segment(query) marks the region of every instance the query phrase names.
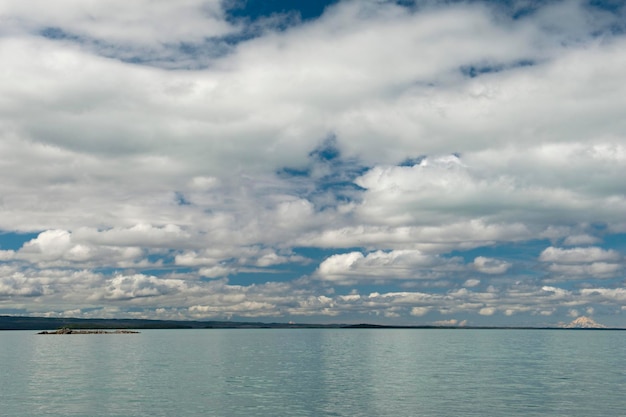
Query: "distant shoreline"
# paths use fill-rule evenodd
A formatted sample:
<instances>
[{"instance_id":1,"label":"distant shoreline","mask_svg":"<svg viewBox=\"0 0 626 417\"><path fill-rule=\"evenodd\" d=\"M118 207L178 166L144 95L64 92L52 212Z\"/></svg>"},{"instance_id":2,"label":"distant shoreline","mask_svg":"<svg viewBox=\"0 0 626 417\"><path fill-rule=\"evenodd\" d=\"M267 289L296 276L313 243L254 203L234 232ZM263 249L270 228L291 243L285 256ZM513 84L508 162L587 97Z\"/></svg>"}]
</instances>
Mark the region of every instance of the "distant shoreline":
<instances>
[{"instance_id":1,"label":"distant shoreline","mask_svg":"<svg viewBox=\"0 0 626 417\"><path fill-rule=\"evenodd\" d=\"M88 331L97 332L107 330L123 331L131 330L166 329L305 329L309 328L314 329L454 329L462 330L475 329L496 330L500 329L523 330L626 330L626 328L575 328L553 327L510 326L453 326L411 325L407 326L397 325L381 325L365 323L357 324L326 324L292 323L237 322L225 321L182 321L160 320L130 319L93 319L32 317L20 316L0 316L0 330L20 330L57 331L61 329L68 329L72 331Z\"/></svg>"}]
</instances>

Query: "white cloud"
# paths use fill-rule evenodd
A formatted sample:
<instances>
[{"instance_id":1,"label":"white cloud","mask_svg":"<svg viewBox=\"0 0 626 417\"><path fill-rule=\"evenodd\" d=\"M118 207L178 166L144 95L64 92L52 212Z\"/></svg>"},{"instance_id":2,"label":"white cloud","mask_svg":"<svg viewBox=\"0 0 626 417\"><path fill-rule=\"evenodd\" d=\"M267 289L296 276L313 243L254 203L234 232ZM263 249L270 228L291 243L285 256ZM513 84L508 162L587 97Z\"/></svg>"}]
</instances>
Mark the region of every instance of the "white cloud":
<instances>
[{"instance_id":1,"label":"white cloud","mask_svg":"<svg viewBox=\"0 0 626 417\"><path fill-rule=\"evenodd\" d=\"M214 266L199 268L198 273L199 275L204 277L213 278L226 277L233 274L237 273L237 268L230 266L226 266L216 265Z\"/></svg>"},{"instance_id":2,"label":"white cloud","mask_svg":"<svg viewBox=\"0 0 626 417\"><path fill-rule=\"evenodd\" d=\"M124 246L177 247L184 246L184 243L191 237L190 233L184 230L180 226L173 224L166 224L160 228L149 224L141 223L131 227L123 228L118 227L106 230L99 230L91 228L81 228L72 233L73 238L82 241L99 245L116 246Z\"/></svg>"},{"instance_id":3,"label":"white cloud","mask_svg":"<svg viewBox=\"0 0 626 417\"><path fill-rule=\"evenodd\" d=\"M490 224L481 219L473 219L466 221L456 221L440 225L402 226L370 225L365 220L358 226L348 226L323 229L305 234L301 237L294 239L297 245L311 244L322 247L337 248L348 248L358 246L369 248L379 248L408 249L420 251L424 253L445 253L455 249L465 250L490 245L498 241L518 241L527 239L534 234L524 224ZM381 218L375 222L383 222L385 213L381 213Z\"/></svg>"},{"instance_id":4,"label":"white cloud","mask_svg":"<svg viewBox=\"0 0 626 417\"><path fill-rule=\"evenodd\" d=\"M173 292L177 292L187 286L184 280L162 279L152 276L148 276L141 274L134 275L118 275L105 282L104 292L99 296L107 300L127 300L145 297L155 297L165 295ZM97 299L98 295L93 295L91 299Z\"/></svg>"},{"instance_id":5,"label":"white cloud","mask_svg":"<svg viewBox=\"0 0 626 417\"><path fill-rule=\"evenodd\" d=\"M228 309L205 305L195 305L190 307L189 310L191 317L197 317L201 318L209 316L219 316L224 314L224 311L228 311L227 316L231 316L234 314L244 317L257 317L269 314L275 314L275 306L268 303L262 303L251 301L246 301L228 306Z\"/></svg>"},{"instance_id":6,"label":"white cloud","mask_svg":"<svg viewBox=\"0 0 626 417\"><path fill-rule=\"evenodd\" d=\"M221 1L113 1L105 3L62 0L56 3L37 1L1 3L0 58L4 66L0 89L0 232L34 232L37 236L18 248L0 250L2 307L28 306L47 313L100 311L104 314L132 314L124 307L135 302L169 317L245 314L249 316L372 314L396 318L424 311L515 316L553 314L552 304L578 311L585 297L612 304L618 301L581 292L540 291L522 271L548 271L547 281L578 279L582 289L594 287L587 279L619 277L625 261L618 249L598 247L608 235L625 231L626 189L621 175L626 157L626 107L625 38L611 27L622 25L620 17L568 0L539 6L537 12L516 20L487 3L431 3L415 12L391 2L339 2L319 18L277 31L267 22L252 28L226 20ZM327 250L313 275L284 286L230 286L223 277L307 263L294 247ZM548 238L552 245L520 268L497 250L502 243L523 244ZM329 294L338 286L380 285L378 296ZM316 149L331 135L339 157L326 161L312 161ZM393 285L424 290L439 285L433 293L397 293ZM467 265L452 251L477 250ZM220 36L252 34L226 46ZM93 268L122 269L119 273L99 274ZM35 295L40 297L35 307L22 300ZM153 275L141 269L172 268ZM477 253L489 245L490 257Z\"/></svg>"},{"instance_id":7,"label":"white cloud","mask_svg":"<svg viewBox=\"0 0 626 417\"><path fill-rule=\"evenodd\" d=\"M48 36L62 38L66 45L73 42L102 54L129 59L141 57L147 57L159 61L165 61L173 56L176 47L181 44L200 44L208 48L218 49L219 45L217 41L208 44L205 40L235 33L240 29L225 21L220 0L185 0L174 3L164 1L140 0L130 3L120 0L111 0L105 4L97 2L88 2L77 0L59 0L53 4L40 0L34 0L27 3L15 1L3 2L0 6L0 13L10 17L6 22L5 33L26 35L43 33Z\"/></svg>"},{"instance_id":8,"label":"white cloud","mask_svg":"<svg viewBox=\"0 0 626 417\"><path fill-rule=\"evenodd\" d=\"M0 261L7 261L15 258L15 251L11 250L0 250Z\"/></svg>"},{"instance_id":9,"label":"white cloud","mask_svg":"<svg viewBox=\"0 0 626 417\"><path fill-rule=\"evenodd\" d=\"M0 298L17 296L22 297L29 297L40 296L44 294L44 287L38 282L31 280L22 273L8 270L5 266L0 269L1 276L0 277Z\"/></svg>"},{"instance_id":10,"label":"white cloud","mask_svg":"<svg viewBox=\"0 0 626 417\"><path fill-rule=\"evenodd\" d=\"M564 245L569 246L592 245L598 243L599 239L596 237L585 234L580 235L567 236L563 242Z\"/></svg>"},{"instance_id":11,"label":"white cloud","mask_svg":"<svg viewBox=\"0 0 626 417\"><path fill-rule=\"evenodd\" d=\"M425 315L429 312L429 308L425 307L413 307L411 310L410 314L413 316L417 316L420 317Z\"/></svg>"},{"instance_id":12,"label":"white cloud","mask_svg":"<svg viewBox=\"0 0 626 417\"><path fill-rule=\"evenodd\" d=\"M567 264L575 264L602 261L619 261L622 257L616 250L607 250L597 247L581 247L568 249L564 249L553 247L547 247L541 254L539 259L544 262L553 262Z\"/></svg>"},{"instance_id":13,"label":"white cloud","mask_svg":"<svg viewBox=\"0 0 626 417\"><path fill-rule=\"evenodd\" d=\"M71 238L69 232L62 230L50 230L41 233L38 237L24 244L22 252L24 253L40 254L44 258L56 259L64 255L71 246Z\"/></svg>"},{"instance_id":14,"label":"white cloud","mask_svg":"<svg viewBox=\"0 0 626 417\"><path fill-rule=\"evenodd\" d=\"M186 251L176 255L174 259L175 265L186 267L200 267L198 273L203 276L213 278L227 276L256 267L263 268L290 263L293 264L306 264L311 261L304 256L297 255L290 251L284 251L277 252L267 248L262 248L257 246L243 247L228 247L224 246L198 251Z\"/></svg>"},{"instance_id":15,"label":"white cloud","mask_svg":"<svg viewBox=\"0 0 626 417\"><path fill-rule=\"evenodd\" d=\"M494 307L484 307L479 310L479 314L485 316L490 316L494 314L496 310Z\"/></svg>"},{"instance_id":16,"label":"white cloud","mask_svg":"<svg viewBox=\"0 0 626 417\"><path fill-rule=\"evenodd\" d=\"M511 263L504 261L496 259L479 256L474 259L474 267L480 272L487 274L502 274L509 270Z\"/></svg>"},{"instance_id":17,"label":"white cloud","mask_svg":"<svg viewBox=\"0 0 626 417\"><path fill-rule=\"evenodd\" d=\"M449 319L447 320L442 320L434 322L433 325L440 326L455 326L459 324L459 321L456 319Z\"/></svg>"},{"instance_id":18,"label":"white cloud","mask_svg":"<svg viewBox=\"0 0 626 417\"><path fill-rule=\"evenodd\" d=\"M348 295L318 294L314 289L301 286L295 282L258 284L245 286L231 285L224 279L205 282L172 276L159 277L143 274L118 274L109 277L80 270L69 275L66 271L50 270L43 273L30 270L23 273L5 266L0 271L0 303L6 305L7 299L21 303L33 296L46 297L51 306L64 306L68 301L83 307L77 315L85 317L115 316L124 311L124 305L132 301L133 307L146 309L136 313L135 317L153 316L181 319L213 317L226 318L234 316L251 317L280 317L287 315L310 317L350 317L355 314L378 314L382 317L396 318L405 316L423 317L427 314L442 314L444 318L448 315L469 314L494 318L500 310L507 317L525 313L540 314L553 313L560 307L565 315L570 309L586 308L593 302L622 302L624 297L622 289L587 289L576 292L554 287L515 289L500 293L471 291L462 289L441 294L432 294L424 292L390 292L365 294L353 293ZM56 310L42 306L47 314L60 314L68 309ZM108 310L92 311L106 299ZM164 302L177 306L164 308Z\"/></svg>"},{"instance_id":19,"label":"white cloud","mask_svg":"<svg viewBox=\"0 0 626 417\"><path fill-rule=\"evenodd\" d=\"M41 233L35 238L25 243L10 259L23 261L44 267L59 267L72 265L81 267L94 266L113 266L128 267L142 261L145 251L136 246L123 246L95 245L75 238L73 234L65 230L48 230Z\"/></svg>"},{"instance_id":20,"label":"white cloud","mask_svg":"<svg viewBox=\"0 0 626 417\"><path fill-rule=\"evenodd\" d=\"M581 162L599 170L599 178L606 177L606 182L593 190L579 187L577 172L571 171L580 164L573 165L565 159L559 162L565 165L558 181L550 183L539 177L529 176L514 166L522 161L506 161L508 151L494 150L494 155L468 153L463 159L453 158L427 158L413 166L376 166L354 181L360 186L366 188L364 203L355 209L363 222L381 223L392 226L438 224L447 223L465 218L479 220L495 228L503 223L511 226L517 222L527 225L531 230L561 224L563 220L576 221L595 216L617 222L619 218L618 210L626 208L626 199L616 194L621 186L613 175L615 167L598 162L592 162L588 155L581 156ZM537 161L534 154L541 151L531 147L524 150L516 149L514 158L524 158L524 167L528 160L535 160L533 170L552 170L551 175L555 175L552 159ZM559 154L577 149L579 145L559 145ZM526 230L519 228L519 238L524 238ZM589 147L575 150L582 153L588 151ZM507 167L499 166L504 156ZM605 192L597 192L604 187ZM543 230L534 230L538 234Z\"/></svg>"},{"instance_id":21,"label":"white cloud","mask_svg":"<svg viewBox=\"0 0 626 417\"><path fill-rule=\"evenodd\" d=\"M598 299L603 300L614 302L622 303L626 302L626 289L622 288L587 288L580 291L582 295L590 300Z\"/></svg>"},{"instance_id":22,"label":"white cloud","mask_svg":"<svg viewBox=\"0 0 626 417\"><path fill-rule=\"evenodd\" d=\"M379 281L399 279L430 279L439 278L448 273L453 273L463 269L458 258L445 259L438 256L425 254L419 251L410 250L398 251L387 252L381 251L372 252L365 255L360 252L355 252L333 255L322 262L316 272L319 279L335 282L339 284L345 284L363 281Z\"/></svg>"},{"instance_id":23,"label":"white cloud","mask_svg":"<svg viewBox=\"0 0 626 417\"><path fill-rule=\"evenodd\" d=\"M616 276L623 268L623 264L602 262L594 262L587 264L552 264L547 269L558 277L566 279L597 278L611 278Z\"/></svg>"},{"instance_id":24,"label":"white cloud","mask_svg":"<svg viewBox=\"0 0 626 417\"><path fill-rule=\"evenodd\" d=\"M466 287L474 287L480 284L481 281L477 279L468 279L463 285Z\"/></svg>"}]
</instances>

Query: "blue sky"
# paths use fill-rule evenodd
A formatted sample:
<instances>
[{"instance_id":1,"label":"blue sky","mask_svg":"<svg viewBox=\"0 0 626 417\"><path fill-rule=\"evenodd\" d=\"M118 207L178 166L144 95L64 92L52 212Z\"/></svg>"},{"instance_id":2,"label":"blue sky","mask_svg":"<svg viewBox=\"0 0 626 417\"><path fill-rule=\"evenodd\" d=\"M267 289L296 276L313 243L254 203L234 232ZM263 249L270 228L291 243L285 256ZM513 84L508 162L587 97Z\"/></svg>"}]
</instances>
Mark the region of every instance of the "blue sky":
<instances>
[{"instance_id":1,"label":"blue sky","mask_svg":"<svg viewBox=\"0 0 626 417\"><path fill-rule=\"evenodd\" d=\"M585 315L609 326L626 327L626 184L626 137L625 8L622 2L600 1L239 1L128 1L86 2L74 0L20 2L2 1L0 113L0 314L170 319L469 325L557 325Z\"/></svg>"}]
</instances>

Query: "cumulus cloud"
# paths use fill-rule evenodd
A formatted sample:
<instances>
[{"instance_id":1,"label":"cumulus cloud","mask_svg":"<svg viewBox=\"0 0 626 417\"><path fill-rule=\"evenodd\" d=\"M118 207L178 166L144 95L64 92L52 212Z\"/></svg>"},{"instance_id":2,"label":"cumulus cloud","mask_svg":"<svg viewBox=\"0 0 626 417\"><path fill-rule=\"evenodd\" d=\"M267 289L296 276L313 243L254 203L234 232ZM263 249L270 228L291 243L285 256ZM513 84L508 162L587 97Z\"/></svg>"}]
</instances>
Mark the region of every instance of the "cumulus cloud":
<instances>
[{"instance_id":1,"label":"cumulus cloud","mask_svg":"<svg viewBox=\"0 0 626 417\"><path fill-rule=\"evenodd\" d=\"M413 307L411 310L410 314L413 316L423 316L428 313L430 309L427 307Z\"/></svg>"},{"instance_id":2,"label":"cumulus cloud","mask_svg":"<svg viewBox=\"0 0 626 417\"><path fill-rule=\"evenodd\" d=\"M191 238L191 234L176 224L166 224L160 227L144 223L140 223L133 226L125 228L118 227L106 230L100 230L92 228L81 228L73 232L73 238L83 241L100 245L123 246L177 247L184 246L185 242Z\"/></svg>"},{"instance_id":3,"label":"cumulus cloud","mask_svg":"<svg viewBox=\"0 0 626 417\"><path fill-rule=\"evenodd\" d=\"M585 234L580 235L567 236L563 242L564 245L569 246L591 245L599 242L599 238Z\"/></svg>"},{"instance_id":4,"label":"cumulus cloud","mask_svg":"<svg viewBox=\"0 0 626 417\"><path fill-rule=\"evenodd\" d=\"M48 230L41 233L35 238L27 242L13 255L12 258L45 267L57 266L56 267L73 265L82 267L91 266L114 266L127 267L143 260L144 251L140 248L135 246L121 246L95 245L76 239L73 234L65 230Z\"/></svg>"},{"instance_id":5,"label":"cumulus cloud","mask_svg":"<svg viewBox=\"0 0 626 417\"><path fill-rule=\"evenodd\" d=\"M547 247L540 255L539 259L543 262L550 262L548 270L554 274L554 278L565 279L602 278L611 278L617 275L623 268L623 256L615 250L609 250L596 247L578 247L565 249L553 247Z\"/></svg>"},{"instance_id":6,"label":"cumulus cloud","mask_svg":"<svg viewBox=\"0 0 626 417\"><path fill-rule=\"evenodd\" d=\"M363 203L356 211L365 221L393 225L423 225L428 222L437 224L454 222L464 218L480 220L494 228L501 227L502 223L510 226L518 222L535 229L535 233L539 234L550 226L563 224L563 220L580 221L584 216L594 215L618 221L618 210L624 207L626 200L612 192L598 195L596 190L576 189L577 185L565 183L574 172L563 172L563 182L548 184L540 178L528 178L526 174L498 166L507 155L507 151L499 151L487 160L479 153L469 153L461 159L454 156L433 158L425 158L413 166L376 166L354 181L366 190ZM516 157L537 160L533 154L535 150L531 148L526 151L515 150ZM517 238L523 238L528 229L519 228ZM607 177L614 168L601 168L598 163L598 169L605 170ZM560 220L552 214L558 211L561 216ZM571 161L562 160L572 169ZM549 218L549 223L541 223Z\"/></svg>"},{"instance_id":7,"label":"cumulus cloud","mask_svg":"<svg viewBox=\"0 0 626 417\"><path fill-rule=\"evenodd\" d=\"M176 292L186 285L185 281L172 279L162 279L152 276L146 276L142 274L137 274L128 276L118 275L105 282L104 293L99 296L108 300L126 300L147 297L153 297L165 295L172 292ZM98 297L94 295L92 298Z\"/></svg>"},{"instance_id":8,"label":"cumulus cloud","mask_svg":"<svg viewBox=\"0 0 626 417\"><path fill-rule=\"evenodd\" d=\"M594 307L590 303L619 304L617 279L625 266L623 250L613 242L623 239L626 187L621 174L626 160L626 75L623 70L626 47L623 16L585 2L558 1L545 3L427 2L416 8L380 1L339 1L317 18L283 25L234 19L218 0L85 2L68 0L55 2L2 2L0 110L0 273L0 307L33 309L46 314L142 314L163 317L263 316L350 317L361 314L390 319L439 320L432 315L467 314L479 319L535 317ZM572 278L586 290L566 291L556 285ZM539 253L534 244L548 240L550 246ZM521 7L530 7L534 12L511 17ZM246 285L228 284L244 274ZM593 289L597 279L607 288ZM39 305L24 301L37 296ZM147 308L144 314L127 306Z\"/></svg>"},{"instance_id":9,"label":"cumulus cloud","mask_svg":"<svg viewBox=\"0 0 626 417\"><path fill-rule=\"evenodd\" d=\"M40 296L44 294L44 287L38 282L34 282L28 279L28 277L21 273L12 271L12 273L7 274L7 268L2 268L2 277L0 280L0 297L12 297L16 296L23 297L29 297Z\"/></svg>"},{"instance_id":10,"label":"cumulus cloud","mask_svg":"<svg viewBox=\"0 0 626 417\"><path fill-rule=\"evenodd\" d=\"M473 263L475 268L480 272L487 274L503 274L511 267L511 263L504 261L496 259L480 256L475 258Z\"/></svg>"},{"instance_id":11,"label":"cumulus cloud","mask_svg":"<svg viewBox=\"0 0 626 417\"><path fill-rule=\"evenodd\" d=\"M131 4L123 1L113 0L104 5L96 2L86 2L71 0L61 0L53 5L48 2L36 0L28 4L17 2L6 2L0 8L3 15L8 16L5 32L28 35L37 34L63 41L67 44L73 43L100 54L118 58L164 62L175 57L181 59L185 57L184 51L178 50L180 45L202 45L207 49L215 50L214 54L220 51L220 37L238 32L238 28L227 22L219 0L186 0L173 4L168 2L144 0ZM31 13L34 8L39 13ZM214 39L208 44L207 39Z\"/></svg>"},{"instance_id":12,"label":"cumulus cloud","mask_svg":"<svg viewBox=\"0 0 626 417\"><path fill-rule=\"evenodd\" d=\"M468 279L464 284L465 287L474 287L480 284L481 281L477 279L475 279L471 278L473 279Z\"/></svg>"},{"instance_id":13,"label":"cumulus cloud","mask_svg":"<svg viewBox=\"0 0 626 417\"><path fill-rule=\"evenodd\" d=\"M0 250L0 261L7 261L15 258L15 251L11 250Z\"/></svg>"},{"instance_id":14,"label":"cumulus cloud","mask_svg":"<svg viewBox=\"0 0 626 417\"><path fill-rule=\"evenodd\" d=\"M392 251L388 252L380 251L372 252L365 255L360 252L352 252L344 254L333 255L322 262L316 272L318 277L323 280L346 284L364 280L368 281L377 280L382 281L392 279L427 279L440 278L445 274L461 270L460 260L456 258L447 259L434 255L425 254L419 251L407 250L403 251Z\"/></svg>"},{"instance_id":15,"label":"cumulus cloud","mask_svg":"<svg viewBox=\"0 0 626 417\"><path fill-rule=\"evenodd\" d=\"M589 278L611 278L615 276L623 269L623 265L614 263L598 262L593 262L589 264L579 265L553 264L548 267L548 270L553 273L558 277L565 279L570 278L574 279Z\"/></svg>"},{"instance_id":16,"label":"cumulus cloud","mask_svg":"<svg viewBox=\"0 0 626 417\"><path fill-rule=\"evenodd\" d=\"M586 289L582 289L581 292L582 295L591 300L603 300L611 302L617 302L622 303L626 301L626 289L622 288L590 288Z\"/></svg>"},{"instance_id":17,"label":"cumulus cloud","mask_svg":"<svg viewBox=\"0 0 626 417\"><path fill-rule=\"evenodd\" d=\"M256 267L263 268L286 264L306 264L310 262L308 258L295 254L289 250L284 250L279 252L266 248L255 246L249 247L226 247L202 250L200 251L187 251L176 255L174 261L176 265L187 267L201 267L199 270L200 275L212 278L234 274L240 271Z\"/></svg>"},{"instance_id":18,"label":"cumulus cloud","mask_svg":"<svg viewBox=\"0 0 626 417\"><path fill-rule=\"evenodd\" d=\"M597 247L581 247L568 249L564 249L553 247L547 247L541 254L539 259L544 262L554 262L564 264L576 264L603 261L619 261L622 257L616 250L607 250Z\"/></svg>"},{"instance_id":19,"label":"cumulus cloud","mask_svg":"<svg viewBox=\"0 0 626 417\"><path fill-rule=\"evenodd\" d=\"M490 316L494 314L496 310L494 307L484 307L479 310L479 314L485 316Z\"/></svg>"}]
</instances>

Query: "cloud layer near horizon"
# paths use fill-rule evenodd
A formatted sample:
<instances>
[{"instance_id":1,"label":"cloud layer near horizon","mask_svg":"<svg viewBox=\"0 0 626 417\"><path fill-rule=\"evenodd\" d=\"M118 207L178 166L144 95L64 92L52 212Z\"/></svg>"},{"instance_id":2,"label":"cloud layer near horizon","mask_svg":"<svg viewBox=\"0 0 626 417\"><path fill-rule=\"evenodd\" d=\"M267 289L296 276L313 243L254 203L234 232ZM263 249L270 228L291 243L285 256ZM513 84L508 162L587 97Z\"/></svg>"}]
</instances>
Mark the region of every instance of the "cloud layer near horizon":
<instances>
[{"instance_id":1,"label":"cloud layer near horizon","mask_svg":"<svg viewBox=\"0 0 626 417\"><path fill-rule=\"evenodd\" d=\"M7 239L27 235L17 246L0 245L0 313L177 318L256 317L308 320L465 321L480 323L554 323L589 308L613 325L623 323L626 214L626 120L626 60L625 11L592 6L582 1L550 1L522 14L523 2L511 2L507 8L481 2L419 2L411 8L386 1L346 1L330 5L319 18L302 21L278 14L254 21L233 18L219 1L157 2L153 1L92 3L67 0L28 7L16 0L2 3L0 108L0 229Z\"/></svg>"}]
</instances>

